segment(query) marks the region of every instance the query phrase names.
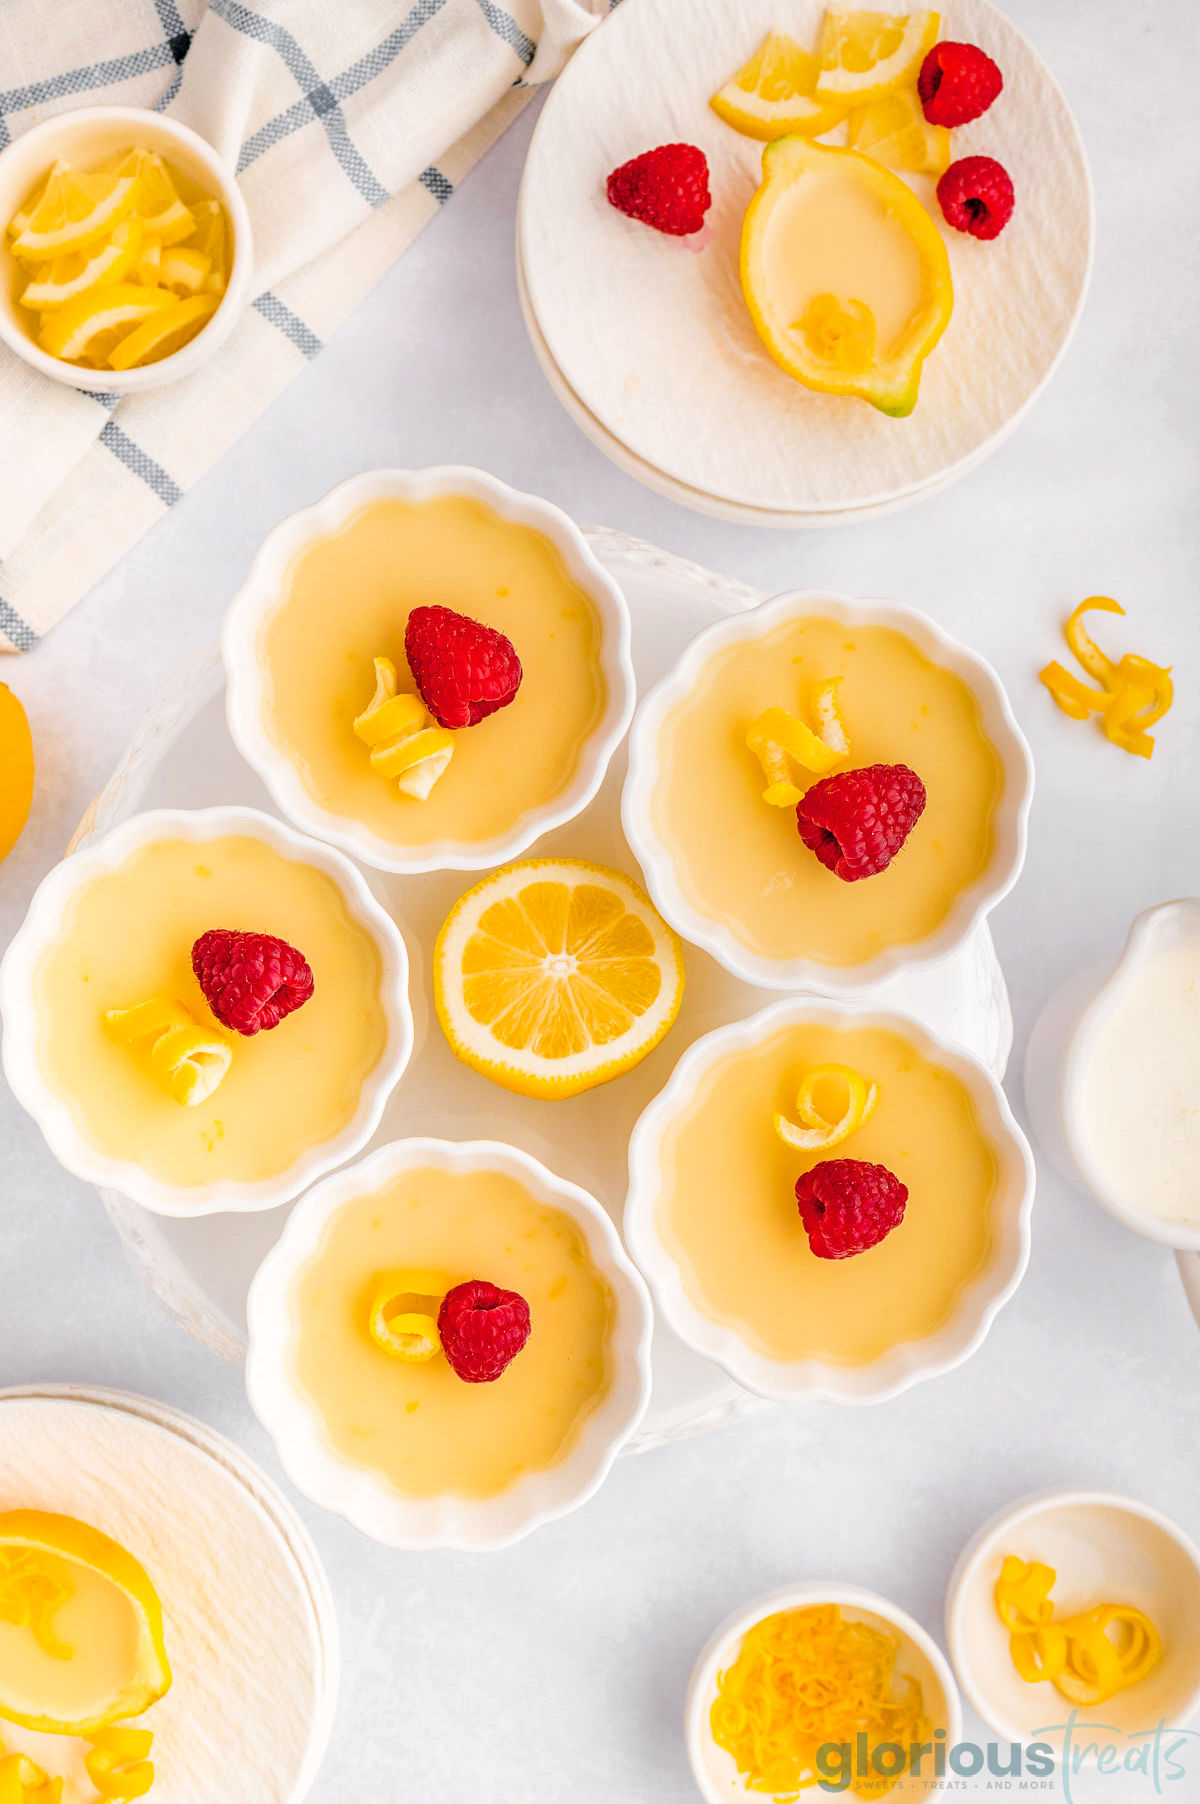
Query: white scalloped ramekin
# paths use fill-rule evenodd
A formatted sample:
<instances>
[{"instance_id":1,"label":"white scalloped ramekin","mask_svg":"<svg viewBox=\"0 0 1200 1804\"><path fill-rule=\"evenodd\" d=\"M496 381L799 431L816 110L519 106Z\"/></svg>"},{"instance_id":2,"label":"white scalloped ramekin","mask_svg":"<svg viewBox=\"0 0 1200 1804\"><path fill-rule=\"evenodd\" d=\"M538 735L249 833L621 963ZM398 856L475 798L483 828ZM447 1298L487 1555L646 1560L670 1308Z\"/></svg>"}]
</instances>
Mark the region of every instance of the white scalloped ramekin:
<instances>
[{"instance_id":1,"label":"white scalloped ramekin","mask_svg":"<svg viewBox=\"0 0 1200 1804\"><path fill-rule=\"evenodd\" d=\"M621 803L625 834L641 866L650 893L661 913L685 938L709 952L726 969L744 981L765 988L848 994L867 991L899 970L932 966L957 951L1016 882L1024 861L1033 782L1032 758L995 669L917 610L884 600L861 600L823 591L793 591L776 596L748 611L717 622L693 639L673 670L640 702L630 735L628 773ZM703 912L685 893L677 871L675 855L654 821L654 794L659 775L661 734L671 713L691 695L711 658L732 646L766 637L790 619L815 615L857 626L891 627L912 641L930 660L954 672L965 682L979 705L982 729L1001 759L1005 780L993 824L994 848L986 873L961 893L941 926L924 940L891 946L866 963L842 967L807 958L772 958L752 950L733 925Z\"/></svg>"},{"instance_id":2,"label":"white scalloped ramekin","mask_svg":"<svg viewBox=\"0 0 1200 1804\"><path fill-rule=\"evenodd\" d=\"M272 1437L288 1477L303 1494L385 1545L410 1549L440 1547L483 1552L505 1547L544 1523L576 1509L598 1490L619 1452L637 1428L649 1400L652 1315L649 1295L608 1215L589 1193L557 1176L528 1154L496 1142L413 1138L388 1144L319 1185L300 1201L252 1281L248 1303L247 1389L251 1406ZM342 1206L372 1193L403 1170L432 1164L454 1172L499 1171L525 1186L540 1202L564 1211L581 1230L590 1258L611 1287L617 1304L609 1345L614 1379L608 1393L585 1423L573 1449L557 1465L526 1475L493 1498L476 1499L447 1494L406 1498L373 1472L350 1462L328 1442L317 1411L291 1375L292 1287L299 1272L316 1253L328 1222Z\"/></svg>"},{"instance_id":3,"label":"white scalloped ramekin","mask_svg":"<svg viewBox=\"0 0 1200 1804\"><path fill-rule=\"evenodd\" d=\"M872 1008L869 1002L798 997L779 1000L747 1019L719 1029L696 1041L681 1058L668 1083L640 1117L630 1141L630 1185L624 1219L626 1245L649 1284L660 1315L690 1348L721 1366L747 1390L773 1400L858 1404L880 1402L963 1363L981 1344L997 1312L1017 1289L1029 1260L1035 1175L1032 1153L995 1078L972 1054L943 1040L907 1016ZM658 1231L657 1204L665 1183L664 1139L676 1120L688 1111L710 1069L731 1055L754 1048L787 1026L805 1022L891 1031L908 1039L922 1056L944 1067L962 1082L974 1102L981 1131L995 1153L999 1170L993 1207L993 1243L988 1263L961 1298L950 1321L934 1335L897 1346L872 1363L850 1366L819 1359L778 1360L756 1351L738 1331L707 1316L688 1296L678 1263Z\"/></svg>"},{"instance_id":4,"label":"white scalloped ramekin","mask_svg":"<svg viewBox=\"0 0 1200 1804\"><path fill-rule=\"evenodd\" d=\"M322 500L279 523L264 540L245 583L229 606L221 638L227 681L227 720L235 744L262 778L282 811L305 831L333 843L375 869L409 876L443 869L482 870L511 862L542 836L577 816L595 796L632 719L636 690L628 609L620 589L593 555L576 525L554 505L517 491L484 472L469 467L443 466L420 471L385 469L364 472L336 486ZM503 519L529 527L548 539L563 559L569 577L587 593L602 627L599 659L608 694L604 713L588 739L574 781L524 816L511 833L486 841L448 840L407 850L355 819L326 809L305 786L294 761L272 738L265 720L265 679L258 648L264 625L276 608L291 562L311 544L340 530L353 515L374 502L393 500L417 503L443 496L461 496L481 503Z\"/></svg>"},{"instance_id":5,"label":"white scalloped ramekin","mask_svg":"<svg viewBox=\"0 0 1200 1804\"><path fill-rule=\"evenodd\" d=\"M943 1731L947 1748L955 1746L962 1734L961 1700L949 1663L933 1637L916 1620L883 1596L859 1587L824 1581L785 1586L762 1595L735 1611L713 1634L697 1661L690 1678L685 1709L685 1740L693 1777L707 1804L738 1804L738 1800L761 1800L763 1793L749 1790L732 1757L715 1743L710 1724L711 1707L716 1698L719 1674L736 1660L748 1631L765 1618L779 1612L836 1604L850 1621L864 1620L895 1635L901 1646L896 1660L901 1671L910 1672L920 1681L932 1731ZM929 1771L927 1775L909 1776L887 1794L894 1804L908 1804L940 1793L947 1787ZM824 1792L845 1793L841 1785L826 1785Z\"/></svg>"},{"instance_id":6,"label":"white scalloped ramekin","mask_svg":"<svg viewBox=\"0 0 1200 1804\"><path fill-rule=\"evenodd\" d=\"M37 1122L53 1154L68 1171L100 1187L116 1191L153 1213L184 1218L217 1212L254 1212L289 1201L322 1175L356 1154L375 1133L387 1099L408 1063L414 1043L407 950L400 931L371 894L361 874L342 855L261 812L240 806L193 810L161 809L136 815L89 848L73 853L50 872L33 896L26 919L0 963L0 1015L4 1030L2 1052L3 1071L15 1096ZM280 1174L251 1182L222 1181L202 1186L172 1186L142 1170L135 1162L117 1159L94 1148L78 1128L67 1101L49 1084L41 1069L35 975L40 962L55 941L73 898L89 881L122 865L138 848L167 837L201 843L232 835L252 837L287 858L313 866L333 879L351 915L367 930L379 950L383 968L380 1004L388 1023L384 1054L362 1091L355 1116L337 1135L308 1149Z\"/></svg>"},{"instance_id":7,"label":"white scalloped ramekin","mask_svg":"<svg viewBox=\"0 0 1200 1804\"><path fill-rule=\"evenodd\" d=\"M90 163L135 147L158 152L222 205L229 226L233 249L225 293L210 320L190 342L158 362L124 371L84 368L49 355L35 341L16 299L16 267L6 234L0 233L0 339L34 369L73 388L96 393L131 394L153 389L191 374L223 345L245 310L250 288L253 257L250 217L233 169L201 135L171 116L150 109L125 106L91 106L53 115L16 137L0 155L0 224L6 224L38 181L60 157Z\"/></svg>"}]
</instances>

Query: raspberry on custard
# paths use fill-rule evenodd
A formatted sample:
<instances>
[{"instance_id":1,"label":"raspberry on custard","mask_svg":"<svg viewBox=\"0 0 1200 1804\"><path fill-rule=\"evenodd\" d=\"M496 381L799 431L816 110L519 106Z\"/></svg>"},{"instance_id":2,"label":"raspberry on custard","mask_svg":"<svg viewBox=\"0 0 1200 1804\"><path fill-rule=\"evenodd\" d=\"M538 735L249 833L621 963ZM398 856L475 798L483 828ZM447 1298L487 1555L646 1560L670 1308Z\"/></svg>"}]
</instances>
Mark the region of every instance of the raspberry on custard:
<instances>
[{"instance_id":1,"label":"raspberry on custard","mask_svg":"<svg viewBox=\"0 0 1200 1804\"><path fill-rule=\"evenodd\" d=\"M984 241L993 240L1003 231L1011 218L1015 207L1015 192L1010 176L998 160L985 156L972 156L953 162L937 184L937 197L947 223L957 230Z\"/></svg>"},{"instance_id":2,"label":"raspberry on custard","mask_svg":"<svg viewBox=\"0 0 1200 1804\"><path fill-rule=\"evenodd\" d=\"M312 997L315 987L313 974L302 953L275 935L218 928L206 931L194 942L191 959L193 971L214 1016L223 1026L246 1037L275 1027Z\"/></svg>"},{"instance_id":3,"label":"raspberry on custard","mask_svg":"<svg viewBox=\"0 0 1200 1804\"><path fill-rule=\"evenodd\" d=\"M447 1293L440 1307L437 1325L445 1356L458 1377L468 1383L487 1383L497 1380L526 1345L531 1329L528 1302L517 1292L502 1289L487 1281L476 1279L457 1285Z\"/></svg>"},{"instance_id":4,"label":"raspberry on custard","mask_svg":"<svg viewBox=\"0 0 1200 1804\"><path fill-rule=\"evenodd\" d=\"M997 64L975 45L951 41L937 43L927 54L918 76L918 91L926 120L932 124L952 128L965 124L979 117L991 107L1003 88L1003 76Z\"/></svg>"},{"instance_id":5,"label":"raspberry on custard","mask_svg":"<svg viewBox=\"0 0 1200 1804\"><path fill-rule=\"evenodd\" d=\"M472 726L514 701L523 677L521 662L511 641L502 632L442 605L416 607L410 612L405 634L405 652L417 689L430 712L443 729L460 729Z\"/></svg>"},{"instance_id":6,"label":"raspberry on custard","mask_svg":"<svg viewBox=\"0 0 1200 1804\"><path fill-rule=\"evenodd\" d=\"M856 1256L878 1245L903 1221L908 1195L907 1187L884 1166L854 1159L836 1159L819 1162L798 1179L795 1190L799 1211L813 1254L821 1259L838 1260Z\"/></svg>"},{"instance_id":7,"label":"raspberry on custard","mask_svg":"<svg viewBox=\"0 0 1200 1804\"><path fill-rule=\"evenodd\" d=\"M607 178L607 198L616 209L668 235L687 236L701 230L711 202L708 162L702 150L687 143L673 143L648 150L612 171Z\"/></svg>"},{"instance_id":8,"label":"raspberry on custard","mask_svg":"<svg viewBox=\"0 0 1200 1804\"><path fill-rule=\"evenodd\" d=\"M797 824L801 839L825 867L845 882L854 882L884 871L905 842L926 806L926 790L919 776L905 765L876 765L835 773L812 785L796 807Z\"/></svg>"}]
</instances>

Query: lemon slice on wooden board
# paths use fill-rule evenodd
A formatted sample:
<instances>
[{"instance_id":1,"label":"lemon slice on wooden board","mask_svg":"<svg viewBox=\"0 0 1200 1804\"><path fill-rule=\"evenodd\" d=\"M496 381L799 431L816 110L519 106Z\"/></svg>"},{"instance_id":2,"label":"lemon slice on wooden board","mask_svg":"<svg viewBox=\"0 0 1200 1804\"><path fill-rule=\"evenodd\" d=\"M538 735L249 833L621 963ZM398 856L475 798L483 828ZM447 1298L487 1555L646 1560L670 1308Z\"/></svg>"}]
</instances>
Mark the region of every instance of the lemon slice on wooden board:
<instances>
[{"instance_id":1,"label":"lemon slice on wooden board","mask_svg":"<svg viewBox=\"0 0 1200 1804\"><path fill-rule=\"evenodd\" d=\"M619 871L572 859L534 859L511 865L489 876L458 900L439 933L434 954L434 992L437 1015L450 1046L461 1061L506 1088L530 1097L568 1097L609 1081L638 1064L662 1040L677 1016L684 985L683 945L636 883Z\"/></svg>"},{"instance_id":2,"label":"lemon slice on wooden board","mask_svg":"<svg viewBox=\"0 0 1200 1804\"><path fill-rule=\"evenodd\" d=\"M751 59L710 101L711 108L730 126L747 136L766 141L795 131L813 137L825 135L844 119L852 102L839 100L816 100L812 95L821 71L821 59L785 33L771 32Z\"/></svg>"},{"instance_id":3,"label":"lemon slice on wooden board","mask_svg":"<svg viewBox=\"0 0 1200 1804\"><path fill-rule=\"evenodd\" d=\"M76 1518L30 1509L0 1513L0 1716L25 1728L53 1734L83 1735L144 1712L170 1688L172 1677L165 1650L161 1604L143 1566L115 1540Z\"/></svg>"},{"instance_id":4,"label":"lemon slice on wooden board","mask_svg":"<svg viewBox=\"0 0 1200 1804\"><path fill-rule=\"evenodd\" d=\"M817 101L843 101L850 105L864 105L906 83L914 84L923 61L937 39L941 16L933 11L902 15L871 11L831 12L825 14L821 42L821 70L814 90Z\"/></svg>"},{"instance_id":5,"label":"lemon slice on wooden board","mask_svg":"<svg viewBox=\"0 0 1200 1804\"><path fill-rule=\"evenodd\" d=\"M104 172L85 174L68 167L53 173L27 218L25 226L12 241L12 253L25 262L49 261L69 252L83 250L106 239L134 210L139 198L139 182L134 175L119 176Z\"/></svg>"}]
</instances>

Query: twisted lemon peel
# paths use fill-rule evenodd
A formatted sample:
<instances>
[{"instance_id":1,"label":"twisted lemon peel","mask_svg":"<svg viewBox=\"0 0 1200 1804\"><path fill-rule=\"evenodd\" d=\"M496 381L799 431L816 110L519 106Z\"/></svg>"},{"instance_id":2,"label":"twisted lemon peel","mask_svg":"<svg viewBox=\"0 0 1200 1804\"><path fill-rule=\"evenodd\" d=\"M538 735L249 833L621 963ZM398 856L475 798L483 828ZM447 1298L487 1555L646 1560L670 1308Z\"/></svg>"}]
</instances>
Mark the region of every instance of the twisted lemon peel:
<instances>
[{"instance_id":1,"label":"twisted lemon peel","mask_svg":"<svg viewBox=\"0 0 1200 1804\"><path fill-rule=\"evenodd\" d=\"M836 699L840 676L819 683L812 696L812 715L816 722L815 730L795 715L780 707L767 708L752 722L746 734L746 745L760 761L768 786L763 792L763 800L774 807L796 807L803 793L792 780L789 759L815 775L825 775L850 754L850 743Z\"/></svg>"},{"instance_id":2,"label":"twisted lemon peel","mask_svg":"<svg viewBox=\"0 0 1200 1804\"><path fill-rule=\"evenodd\" d=\"M1063 635L1081 667L1099 687L1088 687L1055 659L1038 674L1060 708L1071 718L1085 721L1092 712L1100 714L1102 730L1111 742L1134 755L1151 758L1155 739L1146 729L1160 721L1173 703L1173 688L1169 667L1162 667L1136 654L1125 654L1115 665L1092 639L1083 624L1083 616L1092 610L1123 616L1125 609L1112 598L1092 596L1078 605L1067 620Z\"/></svg>"},{"instance_id":3,"label":"twisted lemon peel","mask_svg":"<svg viewBox=\"0 0 1200 1804\"><path fill-rule=\"evenodd\" d=\"M1011 1554L1004 1559L994 1594L998 1613L1010 1633L1010 1653L1019 1675L1030 1684L1049 1680L1068 1701L1083 1707L1097 1706L1146 1677L1162 1657L1162 1643L1157 1629L1146 1613L1132 1606L1103 1603L1064 1619L1055 1620L1055 1608L1050 1595L1058 1574L1043 1562L1026 1562ZM1120 1647L1107 1631L1115 1624L1124 1632Z\"/></svg>"},{"instance_id":4,"label":"twisted lemon peel","mask_svg":"<svg viewBox=\"0 0 1200 1804\"><path fill-rule=\"evenodd\" d=\"M437 1321L441 1300L452 1286L444 1273L418 1269L400 1269L377 1278L369 1310L368 1325L372 1339L380 1349L391 1357L411 1363L427 1363L443 1351Z\"/></svg>"},{"instance_id":5,"label":"twisted lemon peel","mask_svg":"<svg viewBox=\"0 0 1200 1804\"><path fill-rule=\"evenodd\" d=\"M19 1752L0 1756L0 1804L60 1804L63 1788L63 1779L59 1777L52 1778L33 1760Z\"/></svg>"},{"instance_id":6,"label":"twisted lemon peel","mask_svg":"<svg viewBox=\"0 0 1200 1804\"><path fill-rule=\"evenodd\" d=\"M90 1750L84 1757L84 1768L99 1797L123 1804L146 1795L154 1783L155 1767L148 1757L153 1741L153 1731L114 1724L89 1736Z\"/></svg>"},{"instance_id":7,"label":"twisted lemon peel","mask_svg":"<svg viewBox=\"0 0 1200 1804\"><path fill-rule=\"evenodd\" d=\"M379 655L374 661L376 689L368 708L353 721L355 734L370 748L370 765L379 775L396 780L399 790L416 799L425 800L451 760L454 748L453 734L435 724L421 700L415 695L397 693L397 670L391 660Z\"/></svg>"},{"instance_id":8,"label":"twisted lemon peel","mask_svg":"<svg viewBox=\"0 0 1200 1804\"><path fill-rule=\"evenodd\" d=\"M843 302L830 292L813 296L802 316L789 329L803 336L814 354L839 369L854 373L866 370L874 360L876 345L876 321L871 308L863 301L851 298Z\"/></svg>"},{"instance_id":9,"label":"twisted lemon peel","mask_svg":"<svg viewBox=\"0 0 1200 1804\"><path fill-rule=\"evenodd\" d=\"M158 996L127 1009L105 1011L105 1022L110 1032L123 1043L132 1046L150 1040L149 1065L154 1076L180 1106L195 1107L212 1095L229 1070L233 1056L231 1044L214 1029L198 1025L187 1008L170 998Z\"/></svg>"},{"instance_id":10,"label":"twisted lemon peel","mask_svg":"<svg viewBox=\"0 0 1200 1804\"><path fill-rule=\"evenodd\" d=\"M877 1107L879 1098L878 1086L847 1065L829 1063L809 1068L797 1091L796 1111L803 1125L799 1127L780 1112L773 1116L774 1133L788 1146L803 1151L827 1150L841 1143L865 1123ZM831 1120L818 1107L816 1097L820 1085L833 1082L844 1084L847 1092L846 1106L840 1119Z\"/></svg>"},{"instance_id":11,"label":"twisted lemon peel","mask_svg":"<svg viewBox=\"0 0 1200 1804\"><path fill-rule=\"evenodd\" d=\"M68 1581L47 1571L32 1549L14 1547L0 1550L0 1620L20 1628L28 1628L40 1648L52 1658L65 1662L73 1656L74 1648L59 1637L54 1628L54 1620L58 1611L74 1592Z\"/></svg>"}]
</instances>

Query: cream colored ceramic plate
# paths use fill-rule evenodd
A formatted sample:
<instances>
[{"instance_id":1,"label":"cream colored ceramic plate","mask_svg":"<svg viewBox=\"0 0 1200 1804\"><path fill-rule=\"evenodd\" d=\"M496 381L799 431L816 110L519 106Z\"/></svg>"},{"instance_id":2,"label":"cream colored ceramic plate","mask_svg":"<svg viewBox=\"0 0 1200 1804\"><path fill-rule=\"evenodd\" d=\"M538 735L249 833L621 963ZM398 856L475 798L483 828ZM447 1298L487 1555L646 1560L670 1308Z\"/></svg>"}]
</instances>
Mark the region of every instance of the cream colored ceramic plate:
<instances>
[{"instance_id":1,"label":"cream colored ceramic plate","mask_svg":"<svg viewBox=\"0 0 1200 1804\"><path fill-rule=\"evenodd\" d=\"M566 390L632 458L705 502L785 516L845 515L913 500L968 470L1012 432L1054 372L1078 321L1090 271L1093 231L1091 186L1079 133L1064 97L1030 43L986 0L949 0L941 35L982 44L1005 72L1005 90L985 117L954 133L953 155L993 154L1011 171L1018 208L1004 235L987 245L945 228L956 290L955 316L925 371L918 408L908 420L890 420L863 403L812 394L778 370L762 348L741 296L736 257L742 216L761 175L761 146L718 121L706 103L781 20L771 0L628 0L581 47L549 96L530 147L518 213L519 259L535 324ZM671 240L618 214L605 200L604 179L612 168L653 145L682 139L700 146L709 158L714 203L704 231L691 239ZM786 27L803 42L817 41L823 0L792 0ZM930 181L912 179L941 220Z\"/></svg>"},{"instance_id":2,"label":"cream colored ceramic plate","mask_svg":"<svg viewBox=\"0 0 1200 1804\"><path fill-rule=\"evenodd\" d=\"M499 1139L521 1148L595 1196L619 1220L626 1196L628 1143L634 1124L690 1042L711 1029L758 1011L764 994L727 975L702 951L687 951L687 989L679 1019L658 1050L625 1079L553 1105L515 1096L456 1063L432 1017L426 950L451 904L473 881L465 872L403 878L367 873L374 894L392 905L407 931L417 1043L412 1062L383 1117L375 1143L421 1134ZM208 660L192 657L154 704L128 754L82 825L85 840L140 808L240 801L272 810L265 788L238 756L225 726L220 666L215 651ZM135 1264L164 1305L199 1339L231 1360L244 1355L246 1294L255 1268L282 1229L285 1212L192 1221L158 1220L110 1195L105 1198ZM625 591L632 619L634 664L643 689L660 680L695 634L722 616L764 599L759 592L619 533L591 531L587 542ZM936 1032L967 1045L999 1076L1011 1046L1012 1024L1004 983L986 927L953 959L931 971L880 986L878 1004L911 1012ZM655 1445L757 1406L722 1370L690 1351L660 1323L653 1338L653 1398L633 1446ZM596 799L575 821L547 836L538 849L636 869L620 827L620 797L627 761L622 746Z\"/></svg>"},{"instance_id":3,"label":"cream colored ceramic plate","mask_svg":"<svg viewBox=\"0 0 1200 1804\"><path fill-rule=\"evenodd\" d=\"M200 1423L157 1402L117 1391L55 1383L0 1391L0 1508L30 1507L78 1516L127 1545L149 1570L163 1603L167 1648L174 1675L172 1688L144 1719L154 1732L155 1804L300 1804L312 1787L331 1729L337 1701L339 1665L336 1617L326 1575L307 1533L279 1491L244 1454ZM65 1780L62 1804L94 1804L96 1793L82 1771L83 1743L3 1724L5 1749L25 1752Z\"/></svg>"}]
</instances>

